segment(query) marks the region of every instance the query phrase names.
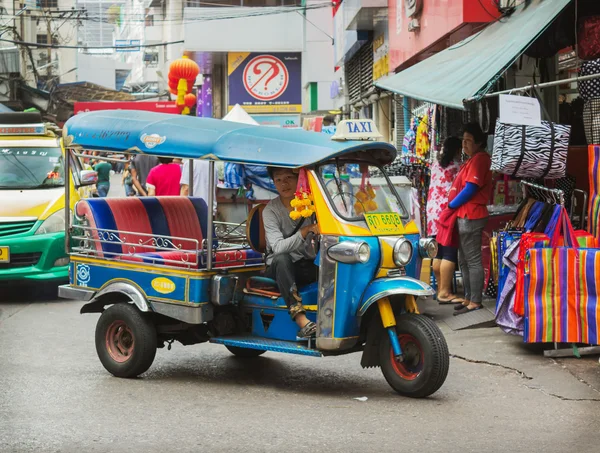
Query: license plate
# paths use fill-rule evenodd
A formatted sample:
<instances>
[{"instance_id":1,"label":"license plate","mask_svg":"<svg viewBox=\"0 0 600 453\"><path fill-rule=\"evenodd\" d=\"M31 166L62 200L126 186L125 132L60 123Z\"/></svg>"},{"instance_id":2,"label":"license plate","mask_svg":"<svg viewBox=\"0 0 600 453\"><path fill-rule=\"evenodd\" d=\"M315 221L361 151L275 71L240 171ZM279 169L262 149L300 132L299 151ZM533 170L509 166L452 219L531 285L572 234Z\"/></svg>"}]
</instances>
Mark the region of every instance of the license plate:
<instances>
[{"instance_id":1,"label":"license plate","mask_svg":"<svg viewBox=\"0 0 600 453\"><path fill-rule=\"evenodd\" d=\"M10 261L10 248L7 246L0 246L0 263L9 263Z\"/></svg>"},{"instance_id":2,"label":"license plate","mask_svg":"<svg viewBox=\"0 0 600 453\"><path fill-rule=\"evenodd\" d=\"M365 214L365 219L370 230L373 235L400 235L405 233L404 228L402 224L400 216L396 213L378 213L376 214Z\"/></svg>"}]
</instances>

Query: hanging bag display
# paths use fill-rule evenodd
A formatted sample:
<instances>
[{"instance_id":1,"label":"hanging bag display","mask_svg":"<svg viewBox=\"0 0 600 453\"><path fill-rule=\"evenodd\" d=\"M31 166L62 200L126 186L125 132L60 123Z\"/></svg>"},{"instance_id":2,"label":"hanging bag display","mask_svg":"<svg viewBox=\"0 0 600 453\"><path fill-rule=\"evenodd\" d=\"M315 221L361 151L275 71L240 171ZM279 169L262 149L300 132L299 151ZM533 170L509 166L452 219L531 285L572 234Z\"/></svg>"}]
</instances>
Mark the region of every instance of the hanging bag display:
<instances>
[{"instance_id":1,"label":"hanging bag display","mask_svg":"<svg viewBox=\"0 0 600 453\"><path fill-rule=\"evenodd\" d=\"M581 19L578 29L578 46L577 44L579 58L586 60L591 60L600 58L600 16L592 16Z\"/></svg>"},{"instance_id":2,"label":"hanging bag display","mask_svg":"<svg viewBox=\"0 0 600 453\"><path fill-rule=\"evenodd\" d=\"M550 247L542 248L533 248L528 251L525 263L525 309L524 340L529 343L546 342L563 342L574 343L581 342L582 336L581 316L579 312L579 306L581 287L580 278L581 274L580 259L576 237L565 209L561 207L561 212L557 227L550 241ZM558 247L561 235L567 247Z\"/></svg>"},{"instance_id":3,"label":"hanging bag display","mask_svg":"<svg viewBox=\"0 0 600 453\"><path fill-rule=\"evenodd\" d=\"M586 101L591 99L600 97L600 78L596 78L594 79L578 81L578 90L582 98ZM596 59L589 61L584 61L578 71L578 76L581 77L600 74L600 59Z\"/></svg>"},{"instance_id":4,"label":"hanging bag display","mask_svg":"<svg viewBox=\"0 0 600 453\"><path fill-rule=\"evenodd\" d=\"M566 165L571 126L557 124L549 121L550 117L536 89L533 87L533 93L538 99L543 112L548 121L542 121L540 126L532 126L509 124L497 121L495 131L491 170L519 178L539 178L556 179L564 177L566 173Z\"/></svg>"}]
</instances>

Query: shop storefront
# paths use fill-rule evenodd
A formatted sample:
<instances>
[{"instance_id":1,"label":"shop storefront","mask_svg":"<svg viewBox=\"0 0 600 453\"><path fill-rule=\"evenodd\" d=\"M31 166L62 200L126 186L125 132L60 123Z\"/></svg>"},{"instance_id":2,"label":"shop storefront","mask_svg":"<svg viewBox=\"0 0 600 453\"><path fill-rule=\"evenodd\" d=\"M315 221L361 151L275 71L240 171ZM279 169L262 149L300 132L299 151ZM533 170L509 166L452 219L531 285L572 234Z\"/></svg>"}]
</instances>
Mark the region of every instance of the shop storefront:
<instances>
[{"instance_id":1,"label":"shop storefront","mask_svg":"<svg viewBox=\"0 0 600 453\"><path fill-rule=\"evenodd\" d=\"M527 343L569 343L598 344L599 312L596 287L600 287L600 274L592 264L599 251L597 180L599 125L597 119L600 113L595 104L600 97L600 48L596 48L600 12L596 3L581 1L575 9L575 2L568 0L534 0L510 10L498 11L502 16L469 37L429 56L404 54L399 58L390 45L390 65L399 64L400 72L375 84L379 87L410 99L419 100L419 105L404 104L414 123L405 136L402 159L410 165L428 165L440 149L440 140L455 131L448 124L477 121L489 135L488 148L492 156L493 194L489 202L490 220L484 236L484 261L488 294L497 298L495 320L506 332L523 336ZM578 66L580 79L570 78ZM420 23L424 23L426 10L424 6ZM564 226L573 224L575 231Z\"/></svg>"}]
</instances>

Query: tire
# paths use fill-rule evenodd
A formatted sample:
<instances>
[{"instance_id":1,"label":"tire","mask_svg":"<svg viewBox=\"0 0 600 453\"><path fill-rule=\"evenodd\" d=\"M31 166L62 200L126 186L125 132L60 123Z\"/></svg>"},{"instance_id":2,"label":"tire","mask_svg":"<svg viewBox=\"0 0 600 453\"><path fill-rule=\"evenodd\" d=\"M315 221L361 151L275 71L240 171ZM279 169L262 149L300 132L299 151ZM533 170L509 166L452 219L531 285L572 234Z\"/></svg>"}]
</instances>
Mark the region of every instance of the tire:
<instances>
[{"instance_id":1,"label":"tire","mask_svg":"<svg viewBox=\"0 0 600 453\"><path fill-rule=\"evenodd\" d=\"M449 353L446 341L438 326L430 319L422 315L408 314L398 315L396 328L405 361L398 363L394 358L387 331L382 334L379 349L379 356L381 368L384 376L389 385L398 393L404 396L416 398L421 398L429 396L437 391L443 384L447 376L449 368Z\"/></svg>"},{"instance_id":2,"label":"tire","mask_svg":"<svg viewBox=\"0 0 600 453\"><path fill-rule=\"evenodd\" d=\"M233 354L238 357L245 358L254 358L259 356L265 353L265 350L261 350L246 348L231 346L226 346L226 348Z\"/></svg>"},{"instance_id":3,"label":"tire","mask_svg":"<svg viewBox=\"0 0 600 453\"><path fill-rule=\"evenodd\" d=\"M139 311L137 307L128 303L120 303L110 307L103 312L97 323L95 335L96 350L101 363L107 371L117 377L128 378L136 377L148 370L152 364L156 354L157 346L157 335L155 326L149 318Z\"/></svg>"}]
</instances>

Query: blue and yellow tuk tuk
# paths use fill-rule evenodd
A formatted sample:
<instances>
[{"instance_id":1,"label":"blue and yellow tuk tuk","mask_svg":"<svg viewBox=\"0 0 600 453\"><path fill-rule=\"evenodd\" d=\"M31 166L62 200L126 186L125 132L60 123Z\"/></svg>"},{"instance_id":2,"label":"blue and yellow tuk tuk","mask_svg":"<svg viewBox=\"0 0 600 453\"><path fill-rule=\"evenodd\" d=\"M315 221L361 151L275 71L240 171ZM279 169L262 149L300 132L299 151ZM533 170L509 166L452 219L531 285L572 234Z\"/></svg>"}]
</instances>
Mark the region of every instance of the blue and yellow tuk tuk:
<instances>
[{"instance_id":1,"label":"blue and yellow tuk tuk","mask_svg":"<svg viewBox=\"0 0 600 453\"><path fill-rule=\"evenodd\" d=\"M315 339L300 339L275 282L264 277L265 239L261 215L264 204L253 207L243 228L244 234L233 234L212 218L213 190L208 200L193 197L141 197L84 199L77 203L73 212L65 212L67 238L65 243L70 255L70 284L60 287L60 296L85 302L80 313L101 313L95 332L96 350L104 368L117 377L135 377L149 370L158 349L175 341L188 345L205 342L221 344L238 357L252 358L271 351L319 357L362 351L362 367L380 367L390 387L404 396L425 397L437 391L446 379L450 359L446 342L435 322L418 312L416 298L433 295L431 287L419 280L422 258L435 256L438 247L433 240L421 238L383 167L394 160L397 152L392 145L372 140L377 134L372 121L342 121L335 136L246 125L215 120L136 111L101 111L81 114L69 119L64 129L64 144L73 159L86 150L109 154L124 152L190 159L220 161L301 169L306 173L311 192L310 203L318 224L318 282L299 288L309 319L318 325ZM214 186L214 171L210 171L210 184Z\"/></svg>"}]
</instances>

